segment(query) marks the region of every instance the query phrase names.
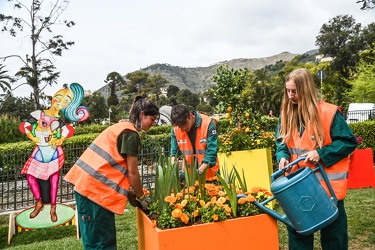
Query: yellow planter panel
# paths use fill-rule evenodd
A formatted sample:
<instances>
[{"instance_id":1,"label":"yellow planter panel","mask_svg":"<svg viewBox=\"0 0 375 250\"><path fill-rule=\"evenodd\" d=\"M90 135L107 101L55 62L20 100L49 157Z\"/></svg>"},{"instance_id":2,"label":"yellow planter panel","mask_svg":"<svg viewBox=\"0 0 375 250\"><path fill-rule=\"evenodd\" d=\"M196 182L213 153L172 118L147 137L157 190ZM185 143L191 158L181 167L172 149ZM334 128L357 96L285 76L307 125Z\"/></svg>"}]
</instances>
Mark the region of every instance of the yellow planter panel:
<instances>
[{"instance_id":1,"label":"yellow planter panel","mask_svg":"<svg viewBox=\"0 0 375 250\"><path fill-rule=\"evenodd\" d=\"M242 177L242 170L244 170L244 174L246 179L247 188L250 189L254 186L258 186L270 190L271 181L270 177L273 171L272 166L271 150L267 148L260 149L237 151L233 151L229 156L225 153L219 153L218 157L219 159L220 166L223 170L224 166L229 172L234 166Z\"/></svg>"}]
</instances>

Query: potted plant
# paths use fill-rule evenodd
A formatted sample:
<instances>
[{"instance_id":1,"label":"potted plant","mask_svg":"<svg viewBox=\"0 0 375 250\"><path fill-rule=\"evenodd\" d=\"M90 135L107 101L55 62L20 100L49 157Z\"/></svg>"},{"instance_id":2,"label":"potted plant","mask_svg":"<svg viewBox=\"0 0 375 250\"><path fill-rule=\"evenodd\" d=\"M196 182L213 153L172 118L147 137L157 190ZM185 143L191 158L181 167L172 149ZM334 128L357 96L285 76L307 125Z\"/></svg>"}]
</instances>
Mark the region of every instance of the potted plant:
<instances>
[{"instance_id":1,"label":"potted plant","mask_svg":"<svg viewBox=\"0 0 375 250\"><path fill-rule=\"evenodd\" d=\"M217 75L212 78L218 84L214 91L214 95L220 101L216 108L219 113L226 112L225 119L220 119L218 124L219 144L219 154L218 156L220 165L225 165L229 168L236 166L237 170L245 173L246 179L249 185L255 185L270 189L270 176L273 170L271 152L275 142L273 132L268 132L263 130L262 115L252 109L252 105L246 97L245 88L249 76L249 72L246 68L236 70L230 69L226 66L222 66L217 69Z\"/></svg>"},{"instance_id":2,"label":"potted plant","mask_svg":"<svg viewBox=\"0 0 375 250\"><path fill-rule=\"evenodd\" d=\"M229 171L223 168L221 174L211 179L209 184L203 177L205 173L201 176L194 171L185 170L185 185L180 185L178 177L178 164L171 164L167 158L164 162L159 162L154 189L149 193L153 202L147 212L137 209L137 220L139 249L205 249L242 249L248 247L256 249L278 249L278 230L276 220L259 210L251 203L256 200L260 202L273 195L265 189L258 187L254 187L248 190L244 177L234 168ZM237 194L243 194L243 198L237 198Z\"/></svg>"}]
</instances>

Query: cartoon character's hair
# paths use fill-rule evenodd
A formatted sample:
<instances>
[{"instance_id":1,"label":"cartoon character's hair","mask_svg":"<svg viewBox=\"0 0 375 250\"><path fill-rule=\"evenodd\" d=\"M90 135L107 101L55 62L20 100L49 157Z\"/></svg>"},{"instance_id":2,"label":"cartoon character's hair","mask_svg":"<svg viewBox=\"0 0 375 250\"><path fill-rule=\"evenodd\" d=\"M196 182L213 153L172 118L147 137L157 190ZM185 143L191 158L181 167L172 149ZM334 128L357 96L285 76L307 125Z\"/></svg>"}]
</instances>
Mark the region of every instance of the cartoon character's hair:
<instances>
[{"instance_id":1,"label":"cartoon character's hair","mask_svg":"<svg viewBox=\"0 0 375 250\"><path fill-rule=\"evenodd\" d=\"M70 90L73 92L74 96L70 104L65 108L61 110L65 117L71 121L76 122L76 121L80 122L85 120L88 119L89 115L89 110L88 108L84 106L80 106L82 102L84 95L84 90L82 86L80 84L76 83L72 83L71 85L70 83Z\"/></svg>"}]
</instances>

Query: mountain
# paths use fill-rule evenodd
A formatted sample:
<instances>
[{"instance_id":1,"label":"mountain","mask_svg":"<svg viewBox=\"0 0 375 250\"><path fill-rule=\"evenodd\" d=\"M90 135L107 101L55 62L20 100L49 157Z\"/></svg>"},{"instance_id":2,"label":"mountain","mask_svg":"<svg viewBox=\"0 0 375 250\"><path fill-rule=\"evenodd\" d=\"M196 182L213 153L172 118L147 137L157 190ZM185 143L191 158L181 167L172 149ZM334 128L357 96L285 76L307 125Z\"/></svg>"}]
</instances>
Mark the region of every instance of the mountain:
<instances>
[{"instance_id":1,"label":"mountain","mask_svg":"<svg viewBox=\"0 0 375 250\"><path fill-rule=\"evenodd\" d=\"M195 67L189 68L157 63L142 69L141 70L148 72L152 75L159 74L170 82L166 86L174 85L181 89L188 89L194 93L200 93L216 84L211 80L212 76L216 74L216 69L221 65L227 64L229 68L239 69L240 68L247 68L253 71L263 68L269 65L275 64L280 61L290 61L300 54L294 54L287 52L282 52L280 54L268 57L260 58L252 58L248 59L246 58L234 59L227 61L219 62L213 65L205 67ZM312 50L303 54L305 60L315 60L315 55L317 54L317 50ZM104 86L98 90L105 98L108 98L107 86Z\"/></svg>"}]
</instances>

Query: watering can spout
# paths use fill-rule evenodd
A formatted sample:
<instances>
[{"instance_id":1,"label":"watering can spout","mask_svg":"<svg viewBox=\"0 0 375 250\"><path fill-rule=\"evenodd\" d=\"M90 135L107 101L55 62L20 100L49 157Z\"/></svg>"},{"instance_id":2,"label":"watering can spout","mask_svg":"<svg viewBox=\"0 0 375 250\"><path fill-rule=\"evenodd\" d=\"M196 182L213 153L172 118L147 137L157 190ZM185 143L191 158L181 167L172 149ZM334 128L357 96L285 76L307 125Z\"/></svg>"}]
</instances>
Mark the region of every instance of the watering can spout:
<instances>
[{"instance_id":1,"label":"watering can spout","mask_svg":"<svg viewBox=\"0 0 375 250\"><path fill-rule=\"evenodd\" d=\"M305 159L305 156L289 164L283 169L277 171L271 175L272 182L271 189L273 196L262 202L254 201L253 204L258 208L283 223L290 228L303 235L311 234L333 222L338 216L338 210L336 204L337 199L321 164L318 164L317 168L313 170L308 167L300 168L291 174L285 175L286 170L300 161ZM314 173L317 169L320 171L332 196L332 200L328 195ZM270 202L275 199L277 200L285 215L280 214L266 206Z\"/></svg>"},{"instance_id":2,"label":"watering can spout","mask_svg":"<svg viewBox=\"0 0 375 250\"><path fill-rule=\"evenodd\" d=\"M270 201L267 200L259 204L259 202L258 201L254 201L253 203L256 207L260 209L274 218L280 221L290 228L295 230L294 226L286 215L282 215L264 205L266 204ZM274 198L273 196L272 198Z\"/></svg>"}]
</instances>

